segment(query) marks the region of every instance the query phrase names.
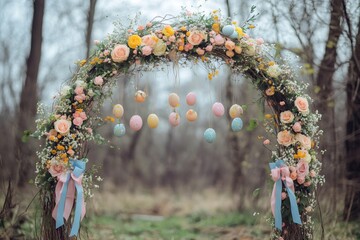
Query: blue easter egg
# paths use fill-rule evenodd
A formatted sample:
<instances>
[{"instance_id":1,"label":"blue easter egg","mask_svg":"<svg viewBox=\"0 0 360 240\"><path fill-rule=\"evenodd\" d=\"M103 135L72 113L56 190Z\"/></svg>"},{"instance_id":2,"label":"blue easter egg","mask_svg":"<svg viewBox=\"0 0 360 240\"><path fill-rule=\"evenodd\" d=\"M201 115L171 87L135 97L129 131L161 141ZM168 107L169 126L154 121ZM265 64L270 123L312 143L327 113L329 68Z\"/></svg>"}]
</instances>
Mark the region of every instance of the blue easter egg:
<instances>
[{"instance_id":1,"label":"blue easter egg","mask_svg":"<svg viewBox=\"0 0 360 240\"><path fill-rule=\"evenodd\" d=\"M226 36L230 36L234 33L235 29L236 28L232 25L227 25L223 27L222 30L222 34Z\"/></svg>"},{"instance_id":2,"label":"blue easter egg","mask_svg":"<svg viewBox=\"0 0 360 240\"><path fill-rule=\"evenodd\" d=\"M124 124L116 124L114 127L114 135L118 137L121 137L125 135L126 133L126 129Z\"/></svg>"},{"instance_id":3,"label":"blue easter egg","mask_svg":"<svg viewBox=\"0 0 360 240\"><path fill-rule=\"evenodd\" d=\"M235 39L239 38L238 37L238 32L234 31L230 36L230 38Z\"/></svg>"},{"instance_id":4,"label":"blue easter egg","mask_svg":"<svg viewBox=\"0 0 360 240\"><path fill-rule=\"evenodd\" d=\"M231 127L234 132L236 132L240 131L243 127L243 123L242 119L237 117L238 118L235 118L232 120Z\"/></svg>"},{"instance_id":5,"label":"blue easter egg","mask_svg":"<svg viewBox=\"0 0 360 240\"><path fill-rule=\"evenodd\" d=\"M210 128L206 129L204 133L204 137L205 141L209 143L213 143L215 141L216 137L216 133L214 129L213 128Z\"/></svg>"}]
</instances>

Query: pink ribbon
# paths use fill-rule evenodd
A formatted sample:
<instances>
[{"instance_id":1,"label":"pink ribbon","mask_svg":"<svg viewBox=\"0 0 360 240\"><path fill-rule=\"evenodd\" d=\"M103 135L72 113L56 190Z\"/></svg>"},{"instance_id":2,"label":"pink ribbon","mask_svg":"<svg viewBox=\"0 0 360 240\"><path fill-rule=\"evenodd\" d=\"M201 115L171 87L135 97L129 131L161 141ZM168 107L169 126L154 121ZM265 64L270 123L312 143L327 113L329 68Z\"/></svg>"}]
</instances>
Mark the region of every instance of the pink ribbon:
<instances>
[{"instance_id":1,"label":"pink ribbon","mask_svg":"<svg viewBox=\"0 0 360 240\"><path fill-rule=\"evenodd\" d=\"M75 198L75 184L82 187L82 180L83 174L82 174L78 177L77 177L72 173L68 173L58 176L58 182L56 186L55 192L56 196L56 204L54 210L53 208L52 216L56 221L57 217L57 214L60 201L63 190L64 192L64 187L67 180L69 177L66 195L65 205L63 213L63 218L68 219L71 213L73 206ZM81 220L82 220L86 212L85 201L84 203L84 199L82 196Z\"/></svg>"},{"instance_id":2,"label":"pink ribbon","mask_svg":"<svg viewBox=\"0 0 360 240\"><path fill-rule=\"evenodd\" d=\"M290 172L288 167L287 166L283 166L283 167L271 169L271 176L273 180L275 183L281 178L282 181L285 181L286 186L292 190L292 192L295 192L293 180L290 177ZM271 206L273 215L275 216L275 212L276 194L276 184L274 184L274 185L271 197Z\"/></svg>"}]
</instances>

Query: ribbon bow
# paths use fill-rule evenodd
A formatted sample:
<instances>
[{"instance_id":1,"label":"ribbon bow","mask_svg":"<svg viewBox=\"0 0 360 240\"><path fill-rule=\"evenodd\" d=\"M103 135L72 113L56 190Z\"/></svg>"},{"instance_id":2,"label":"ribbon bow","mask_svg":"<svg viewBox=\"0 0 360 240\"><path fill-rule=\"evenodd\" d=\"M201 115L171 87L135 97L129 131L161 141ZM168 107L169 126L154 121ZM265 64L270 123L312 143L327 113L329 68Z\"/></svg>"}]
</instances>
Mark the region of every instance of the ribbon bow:
<instances>
[{"instance_id":1,"label":"ribbon bow","mask_svg":"<svg viewBox=\"0 0 360 240\"><path fill-rule=\"evenodd\" d=\"M74 218L73 223L70 234L70 237L77 236L80 226L80 222L83 218L86 212L84 198L82 183L82 179L86 164L84 161L71 159L70 162L73 168L73 170L66 173L59 177L58 178L58 182L55 189L56 197L56 204L54 210L53 208L52 216L56 221L56 229L64 225L64 218L68 220L72 209L75 198L75 189L76 191L76 198Z\"/></svg>"},{"instance_id":2,"label":"ribbon bow","mask_svg":"<svg viewBox=\"0 0 360 240\"><path fill-rule=\"evenodd\" d=\"M290 177L290 172L288 168L283 160L278 160L274 163L269 163L272 178L275 182L271 198L271 204L272 212L275 218L275 227L282 231L282 223L281 206L282 198L281 200L282 187L282 183L284 183L287 192L290 200L291 211L292 217L294 223L301 224L301 221L297 204L296 198L294 192L295 192L294 187L293 181Z\"/></svg>"}]
</instances>

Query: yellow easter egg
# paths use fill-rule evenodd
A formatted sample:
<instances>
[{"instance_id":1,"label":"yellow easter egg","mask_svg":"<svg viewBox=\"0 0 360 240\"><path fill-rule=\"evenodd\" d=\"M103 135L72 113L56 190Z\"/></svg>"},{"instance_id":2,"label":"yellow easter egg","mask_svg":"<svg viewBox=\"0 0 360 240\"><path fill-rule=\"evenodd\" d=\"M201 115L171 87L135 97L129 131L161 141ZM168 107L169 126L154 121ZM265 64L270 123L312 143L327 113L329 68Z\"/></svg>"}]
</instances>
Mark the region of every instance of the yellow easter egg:
<instances>
[{"instance_id":1,"label":"yellow easter egg","mask_svg":"<svg viewBox=\"0 0 360 240\"><path fill-rule=\"evenodd\" d=\"M178 107L180 104L180 100L179 96L175 93L171 93L170 95L169 93L168 101L170 106L174 108Z\"/></svg>"},{"instance_id":2,"label":"yellow easter egg","mask_svg":"<svg viewBox=\"0 0 360 240\"><path fill-rule=\"evenodd\" d=\"M196 121L197 117L197 112L192 109L191 109L187 111L186 114L186 119L191 122Z\"/></svg>"},{"instance_id":3,"label":"yellow easter egg","mask_svg":"<svg viewBox=\"0 0 360 240\"><path fill-rule=\"evenodd\" d=\"M243 113L243 109L240 105L236 104L235 104L231 106L229 110L229 114L231 118L233 118L240 117Z\"/></svg>"},{"instance_id":4,"label":"yellow easter egg","mask_svg":"<svg viewBox=\"0 0 360 240\"><path fill-rule=\"evenodd\" d=\"M149 114L148 118L147 119L147 123L150 128L152 128L152 129L157 127L159 122L159 119L157 115L155 114Z\"/></svg>"},{"instance_id":5,"label":"yellow easter egg","mask_svg":"<svg viewBox=\"0 0 360 240\"><path fill-rule=\"evenodd\" d=\"M116 104L115 106L114 104L113 110L113 112L112 110L114 116L117 118L121 118L123 116L124 112L123 106L120 104Z\"/></svg>"},{"instance_id":6,"label":"yellow easter egg","mask_svg":"<svg viewBox=\"0 0 360 240\"><path fill-rule=\"evenodd\" d=\"M145 100L147 96L147 95L144 91L138 90L135 94L135 101L139 103L143 103Z\"/></svg>"}]
</instances>

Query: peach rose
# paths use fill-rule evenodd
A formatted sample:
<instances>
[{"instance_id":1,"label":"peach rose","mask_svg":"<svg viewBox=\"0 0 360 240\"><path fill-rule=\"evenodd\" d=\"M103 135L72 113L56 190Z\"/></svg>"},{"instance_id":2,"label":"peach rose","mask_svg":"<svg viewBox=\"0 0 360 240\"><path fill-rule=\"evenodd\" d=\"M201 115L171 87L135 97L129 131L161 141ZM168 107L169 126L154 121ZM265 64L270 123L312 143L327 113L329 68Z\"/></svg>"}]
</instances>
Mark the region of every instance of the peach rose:
<instances>
[{"instance_id":1,"label":"peach rose","mask_svg":"<svg viewBox=\"0 0 360 240\"><path fill-rule=\"evenodd\" d=\"M226 53L227 56L231 58L234 56L234 52L230 50L227 50Z\"/></svg>"},{"instance_id":2,"label":"peach rose","mask_svg":"<svg viewBox=\"0 0 360 240\"><path fill-rule=\"evenodd\" d=\"M285 130L284 131L280 131L277 135L277 139L278 143L284 146L289 146L294 143L294 135L289 132L290 131Z\"/></svg>"},{"instance_id":3,"label":"peach rose","mask_svg":"<svg viewBox=\"0 0 360 240\"><path fill-rule=\"evenodd\" d=\"M74 98L76 101L81 102L85 100L86 99L86 95L84 94L79 94L81 95L76 95Z\"/></svg>"},{"instance_id":4,"label":"peach rose","mask_svg":"<svg viewBox=\"0 0 360 240\"><path fill-rule=\"evenodd\" d=\"M152 48L149 46L144 46L141 51L143 52L141 53L145 56L149 56L152 52Z\"/></svg>"},{"instance_id":5,"label":"peach rose","mask_svg":"<svg viewBox=\"0 0 360 240\"><path fill-rule=\"evenodd\" d=\"M243 53L242 52L242 48L239 46L235 46L235 48L234 48L236 53L239 54Z\"/></svg>"},{"instance_id":6,"label":"peach rose","mask_svg":"<svg viewBox=\"0 0 360 240\"><path fill-rule=\"evenodd\" d=\"M94 83L94 84L99 86L103 85L103 78L101 76L97 76L96 78L95 76Z\"/></svg>"},{"instance_id":7,"label":"peach rose","mask_svg":"<svg viewBox=\"0 0 360 240\"><path fill-rule=\"evenodd\" d=\"M264 146L265 145L269 145L270 144L270 140L268 139L267 139L263 141Z\"/></svg>"},{"instance_id":8,"label":"peach rose","mask_svg":"<svg viewBox=\"0 0 360 240\"><path fill-rule=\"evenodd\" d=\"M289 123L293 122L294 118L294 116L292 112L290 111L283 111L285 112L281 112L280 115L280 121L283 123Z\"/></svg>"},{"instance_id":9,"label":"peach rose","mask_svg":"<svg viewBox=\"0 0 360 240\"><path fill-rule=\"evenodd\" d=\"M300 142L300 143L302 147L303 148L307 150L311 149L311 138L306 136L302 134L296 134L295 136L295 140L299 142Z\"/></svg>"},{"instance_id":10,"label":"peach rose","mask_svg":"<svg viewBox=\"0 0 360 240\"><path fill-rule=\"evenodd\" d=\"M229 40L228 39L225 43L225 48L228 50L234 50L235 48L235 43L233 41Z\"/></svg>"},{"instance_id":11,"label":"peach rose","mask_svg":"<svg viewBox=\"0 0 360 240\"><path fill-rule=\"evenodd\" d=\"M64 119L60 119L54 122L54 127L56 131L62 135L66 135L69 131L71 126L72 125L70 121Z\"/></svg>"},{"instance_id":12,"label":"peach rose","mask_svg":"<svg viewBox=\"0 0 360 240\"><path fill-rule=\"evenodd\" d=\"M205 51L203 49L199 48L196 49L197 54L201 56L202 55L204 55Z\"/></svg>"},{"instance_id":13,"label":"peach rose","mask_svg":"<svg viewBox=\"0 0 360 240\"><path fill-rule=\"evenodd\" d=\"M205 50L209 52L211 52L213 48L213 46L211 45L207 45L209 46L206 46Z\"/></svg>"},{"instance_id":14,"label":"peach rose","mask_svg":"<svg viewBox=\"0 0 360 240\"><path fill-rule=\"evenodd\" d=\"M300 122L296 122L292 127L292 129L295 130L293 131L297 133L301 132L302 126L301 128L301 123Z\"/></svg>"},{"instance_id":15,"label":"peach rose","mask_svg":"<svg viewBox=\"0 0 360 240\"><path fill-rule=\"evenodd\" d=\"M291 171L290 177L293 181L297 179L297 175L296 171L292 172Z\"/></svg>"},{"instance_id":16,"label":"peach rose","mask_svg":"<svg viewBox=\"0 0 360 240\"><path fill-rule=\"evenodd\" d=\"M48 171L49 171L53 178L54 177L59 177L64 173L65 169L63 165L53 164L52 164L49 169Z\"/></svg>"},{"instance_id":17,"label":"peach rose","mask_svg":"<svg viewBox=\"0 0 360 240\"><path fill-rule=\"evenodd\" d=\"M122 62L127 60L129 55L130 51L129 47L123 44L120 44L115 46L111 53L111 57L114 62Z\"/></svg>"},{"instance_id":18,"label":"peach rose","mask_svg":"<svg viewBox=\"0 0 360 240\"><path fill-rule=\"evenodd\" d=\"M309 112L309 105L307 99L303 97L297 97L294 104L295 104L295 105L299 112L303 115L307 115Z\"/></svg>"},{"instance_id":19,"label":"peach rose","mask_svg":"<svg viewBox=\"0 0 360 240\"><path fill-rule=\"evenodd\" d=\"M144 45L148 46L152 48L154 48L158 40L158 39L155 35L149 34L150 35L146 35L142 37L142 45Z\"/></svg>"},{"instance_id":20,"label":"peach rose","mask_svg":"<svg viewBox=\"0 0 360 240\"><path fill-rule=\"evenodd\" d=\"M70 149L66 152L71 156L73 156L75 154L74 150Z\"/></svg>"},{"instance_id":21,"label":"peach rose","mask_svg":"<svg viewBox=\"0 0 360 240\"><path fill-rule=\"evenodd\" d=\"M203 33L199 31L192 31L188 37L187 38L188 42L193 45L198 45L203 41L205 37Z\"/></svg>"},{"instance_id":22,"label":"peach rose","mask_svg":"<svg viewBox=\"0 0 360 240\"><path fill-rule=\"evenodd\" d=\"M314 178L316 176L316 172L313 170L311 170L310 173L310 177Z\"/></svg>"}]
</instances>

